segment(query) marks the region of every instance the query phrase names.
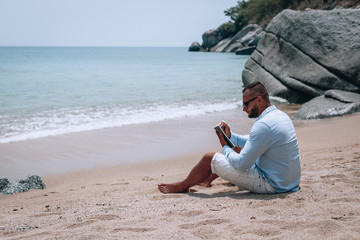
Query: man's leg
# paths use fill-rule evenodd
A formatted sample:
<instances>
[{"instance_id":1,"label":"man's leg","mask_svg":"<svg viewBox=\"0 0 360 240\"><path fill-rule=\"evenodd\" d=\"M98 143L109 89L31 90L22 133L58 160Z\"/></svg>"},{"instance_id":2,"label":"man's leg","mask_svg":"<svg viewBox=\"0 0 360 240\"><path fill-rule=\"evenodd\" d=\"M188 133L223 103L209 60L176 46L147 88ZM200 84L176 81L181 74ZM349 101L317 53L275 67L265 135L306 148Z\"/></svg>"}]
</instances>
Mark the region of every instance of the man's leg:
<instances>
[{"instance_id":1,"label":"man's leg","mask_svg":"<svg viewBox=\"0 0 360 240\"><path fill-rule=\"evenodd\" d=\"M259 193L263 194L276 193L275 189L267 182L265 178L261 177L254 164L248 171L240 171L236 169L228 162L223 154L216 153L212 160L212 171L224 180L228 181L233 184L239 187L241 190L246 189L254 193Z\"/></svg>"},{"instance_id":2,"label":"man's leg","mask_svg":"<svg viewBox=\"0 0 360 240\"><path fill-rule=\"evenodd\" d=\"M189 188L193 186L203 182L209 178L209 177L212 173L211 166L211 162L213 157L215 153L208 153L203 156L203 157L199 162L191 171L186 179L180 182L169 184L160 184L158 185L158 189L163 193L175 193L186 192L190 189Z\"/></svg>"},{"instance_id":3,"label":"man's leg","mask_svg":"<svg viewBox=\"0 0 360 240\"><path fill-rule=\"evenodd\" d=\"M205 180L205 181L199 184L200 186L207 187L211 187L211 185L212 181L216 179L217 177L218 179L218 175L213 173Z\"/></svg>"},{"instance_id":4,"label":"man's leg","mask_svg":"<svg viewBox=\"0 0 360 240\"><path fill-rule=\"evenodd\" d=\"M205 181L199 184L200 186L207 187L211 187L211 185L212 181L213 181L220 176L216 175L218 174L212 173ZM236 152L239 153L241 152L241 148L236 146L232 149Z\"/></svg>"}]
</instances>

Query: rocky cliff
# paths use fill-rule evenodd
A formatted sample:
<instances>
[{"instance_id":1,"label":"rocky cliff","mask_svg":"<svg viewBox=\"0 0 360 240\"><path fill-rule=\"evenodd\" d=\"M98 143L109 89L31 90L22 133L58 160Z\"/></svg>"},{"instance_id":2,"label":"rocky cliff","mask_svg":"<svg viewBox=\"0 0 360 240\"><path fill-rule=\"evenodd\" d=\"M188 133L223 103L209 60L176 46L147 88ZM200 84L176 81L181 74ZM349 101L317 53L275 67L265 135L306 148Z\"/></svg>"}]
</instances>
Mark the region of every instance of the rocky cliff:
<instances>
[{"instance_id":1,"label":"rocky cliff","mask_svg":"<svg viewBox=\"0 0 360 240\"><path fill-rule=\"evenodd\" d=\"M304 0L274 1L250 0L245 4L241 1L238 2L237 6L226 10L225 14L233 20L225 23L224 23L215 29L207 30L202 36L203 43L193 42L188 51L231 52L236 52L236 54L249 55L254 51L259 40L263 34L263 30L276 15L283 9L288 8L294 10L306 10L311 8L318 10L347 9L360 9L360 0ZM242 27L238 32L239 24L246 27ZM236 21L238 17L241 18L240 22Z\"/></svg>"},{"instance_id":2,"label":"rocky cliff","mask_svg":"<svg viewBox=\"0 0 360 240\"><path fill-rule=\"evenodd\" d=\"M226 53L234 52L241 55L250 55L255 49L263 33L263 29L256 24L251 24L242 29L238 33L233 36L226 35L221 31L221 27L214 29L206 31L202 36L203 42L201 46L198 42L193 42L191 46L189 47L189 51L199 51L222 52L228 52Z\"/></svg>"}]
</instances>

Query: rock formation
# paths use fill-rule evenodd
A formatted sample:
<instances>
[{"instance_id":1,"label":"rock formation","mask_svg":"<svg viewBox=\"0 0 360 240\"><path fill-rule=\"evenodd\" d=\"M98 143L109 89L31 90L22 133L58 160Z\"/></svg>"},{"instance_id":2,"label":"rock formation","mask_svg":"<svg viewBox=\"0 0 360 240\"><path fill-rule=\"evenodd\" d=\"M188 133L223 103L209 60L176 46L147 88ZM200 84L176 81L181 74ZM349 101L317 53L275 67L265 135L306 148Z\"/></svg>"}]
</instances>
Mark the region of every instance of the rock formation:
<instances>
[{"instance_id":1,"label":"rock formation","mask_svg":"<svg viewBox=\"0 0 360 240\"><path fill-rule=\"evenodd\" d=\"M222 40L224 39L224 37L219 29L213 29L205 32L202 36L203 42L202 46L206 49L210 49L216 45Z\"/></svg>"},{"instance_id":2,"label":"rock formation","mask_svg":"<svg viewBox=\"0 0 360 240\"><path fill-rule=\"evenodd\" d=\"M203 42L201 45L197 42L195 42L189 47L189 51L199 51L222 52L236 52L236 54L249 55L255 50L256 46L260 39L263 33L263 29L259 26L255 24L251 24L245 27L241 30L234 36L230 36L228 32L224 31L222 27L224 24L216 29L209 30L205 32L202 36Z\"/></svg>"},{"instance_id":3,"label":"rock formation","mask_svg":"<svg viewBox=\"0 0 360 240\"><path fill-rule=\"evenodd\" d=\"M204 48L196 41L192 43L188 50L189 51L197 52L198 51L204 51Z\"/></svg>"},{"instance_id":4,"label":"rock formation","mask_svg":"<svg viewBox=\"0 0 360 240\"><path fill-rule=\"evenodd\" d=\"M250 24L241 30L234 36L230 38L225 39L212 48L211 51L218 52L235 52L242 49L247 48L247 49L251 48L255 50L256 45L260 39L263 31L261 27L255 24Z\"/></svg>"},{"instance_id":5,"label":"rock formation","mask_svg":"<svg viewBox=\"0 0 360 240\"><path fill-rule=\"evenodd\" d=\"M281 97L295 103L303 103L321 95L323 99L333 99L332 95L324 95L328 90L335 89L351 92L360 92L360 9L345 9L341 10L324 11L312 10L303 12L288 10L283 11L273 18L265 30L255 50L246 64L243 73L243 81L245 85L257 80L263 83L271 95ZM352 111L358 107L351 107Z\"/></svg>"},{"instance_id":6,"label":"rock formation","mask_svg":"<svg viewBox=\"0 0 360 240\"><path fill-rule=\"evenodd\" d=\"M1 178L0 181L0 193L4 194L5 195L9 195L15 193L19 193L28 191L31 189L44 189L45 185L42 181L40 177L36 175L31 175L23 179L21 179L12 183L9 182L7 178Z\"/></svg>"},{"instance_id":7,"label":"rock formation","mask_svg":"<svg viewBox=\"0 0 360 240\"><path fill-rule=\"evenodd\" d=\"M295 115L296 118L303 119L308 119L323 118L339 116L356 112L360 111L360 94L338 90L327 90L325 94L315 98L303 104Z\"/></svg>"}]
</instances>

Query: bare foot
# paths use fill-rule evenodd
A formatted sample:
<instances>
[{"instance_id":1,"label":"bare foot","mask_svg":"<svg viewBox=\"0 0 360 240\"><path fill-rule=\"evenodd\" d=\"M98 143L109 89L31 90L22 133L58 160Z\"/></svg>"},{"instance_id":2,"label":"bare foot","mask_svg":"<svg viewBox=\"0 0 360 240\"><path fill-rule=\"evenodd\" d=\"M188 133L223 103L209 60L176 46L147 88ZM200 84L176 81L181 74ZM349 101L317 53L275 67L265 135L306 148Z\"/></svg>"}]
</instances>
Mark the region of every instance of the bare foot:
<instances>
[{"instance_id":1,"label":"bare foot","mask_svg":"<svg viewBox=\"0 0 360 240\"><path fill-rule=\"evenodd\" d=\"M159 191L165 194L168 193L178 193L189 192L189 190L188 188L184 188L180 183L175 183L171 184L159 184L158 187Z\"/></svg>"}]
</instances>

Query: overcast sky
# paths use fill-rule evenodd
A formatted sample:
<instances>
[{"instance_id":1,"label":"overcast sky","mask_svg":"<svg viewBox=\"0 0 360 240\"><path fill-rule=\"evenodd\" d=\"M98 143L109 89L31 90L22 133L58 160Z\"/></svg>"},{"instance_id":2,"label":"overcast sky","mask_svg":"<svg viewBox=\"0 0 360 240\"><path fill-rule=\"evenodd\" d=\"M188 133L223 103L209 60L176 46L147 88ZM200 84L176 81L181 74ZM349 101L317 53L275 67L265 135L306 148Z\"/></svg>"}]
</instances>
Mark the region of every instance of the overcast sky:
<instances>
[{"instance_id":1,"label":"overcast sky","mask_svg":"<svg viewBox=\"0 0 360 240\"><path fill-rule=\"evenodd\" d=\"M207 30L215 28L231 19L223 14L225 10L236 5L238 0L114 0L0 0L0 46L182 46L189 47L194 40L202 43L202 34Z\"/></svg>"}]
</instances>

